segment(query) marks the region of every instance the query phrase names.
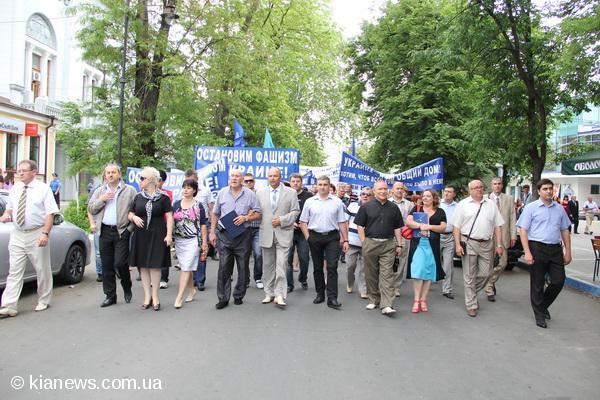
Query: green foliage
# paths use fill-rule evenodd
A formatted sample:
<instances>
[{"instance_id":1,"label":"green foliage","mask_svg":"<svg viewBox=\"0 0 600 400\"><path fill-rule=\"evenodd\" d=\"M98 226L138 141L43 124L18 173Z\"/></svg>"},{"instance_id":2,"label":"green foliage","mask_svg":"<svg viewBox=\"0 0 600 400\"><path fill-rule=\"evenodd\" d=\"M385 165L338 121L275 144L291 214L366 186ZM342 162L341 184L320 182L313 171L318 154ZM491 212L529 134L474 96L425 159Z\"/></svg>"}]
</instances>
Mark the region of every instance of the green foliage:
<instances>
[{"instance_id":1,"label":"green foliage","mask_svg":"<svg viewBox=\"0 0 600 400\"><path fill-rule=\"evenodd\" d=\"M87 207L86 203L87 199L87 195L81 195L79 199L79 208L76 201L71 201L68 206L63 213L65 220L77 226L85 231L89 233L89 221L87 217Z\"/></svg>"},{"instance_id":2,"label":"green foliage","mask_svg":"<svg viewBox=\"0 0 600 400\"><path fill-rule=\"evenodd\" d=\"M288 1L230 0L219 2L176 2L177 27L170 30L162 26L161 5L147 0L132 0L129 11L121 0L101 0L84 3L73 10L82 16L82 28L78 36L86 60L107 73L103 95L93 106L79 105L80 116L94 115L98 128L84 129L76 121L61 129L61 139L72 152L80 170L96 169L100 159L115 160L118 94L124 18L127 12L130 19L126 80L125 125L123 136L123 165L139 166L149 164L160 167L173 166L184 169L193 165L193 145L232 145L232 125L235 118L245 128L248 146L261 147L266 127L270 130L276 147L299 148L304 164L319 165L325 160L322 140L336 134L340 126L352 126L353 116L343 95L342 39L331 19L328 0L304 0Z\"/></svg>"}]
</instances>

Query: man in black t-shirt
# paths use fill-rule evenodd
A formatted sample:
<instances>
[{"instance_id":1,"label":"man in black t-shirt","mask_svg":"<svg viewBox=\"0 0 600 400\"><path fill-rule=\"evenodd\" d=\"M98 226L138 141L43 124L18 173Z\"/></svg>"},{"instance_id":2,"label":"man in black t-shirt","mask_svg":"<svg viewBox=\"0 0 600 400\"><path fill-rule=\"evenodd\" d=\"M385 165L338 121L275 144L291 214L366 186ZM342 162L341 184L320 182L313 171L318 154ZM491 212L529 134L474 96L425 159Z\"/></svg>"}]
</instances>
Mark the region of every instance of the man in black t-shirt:
<instances>
[{"instance_id":1,"label":"man in black t-shirt","mask_svg":"<svg viewBox=\"0 0 600 400\"><path fill-rule=\"evenodd\" d=\"M396 205L388 200L388 184L384 181L377 181L373 188L375 200L367 203L360 207L354 221L357 226L359 237L363 244L363 252L364 266L369 304L365 307L370 310L380 307L383 315L389 315L396 312L392 305L395 298L393 265L396 257L400 255L404 241L401 235L401 228L404 224L400 210Z\"/></svg>"}]
</instances>

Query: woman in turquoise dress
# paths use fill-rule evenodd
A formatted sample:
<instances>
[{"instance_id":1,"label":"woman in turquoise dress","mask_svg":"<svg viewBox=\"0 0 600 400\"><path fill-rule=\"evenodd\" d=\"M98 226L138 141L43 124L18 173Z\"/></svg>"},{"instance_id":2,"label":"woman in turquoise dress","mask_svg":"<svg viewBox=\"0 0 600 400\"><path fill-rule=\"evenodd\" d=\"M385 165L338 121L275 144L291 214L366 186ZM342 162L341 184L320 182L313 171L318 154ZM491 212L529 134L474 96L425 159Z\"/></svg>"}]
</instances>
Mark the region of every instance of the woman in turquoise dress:
<instances>
[{"instance_id":1,"label":"woman in turquoise dress","mask_svg":"<svg viewBox=\"0 0 600 400\"><path fill-rule=\"evenodd\" d=\"M407 265L407 279L413 279L414 300L411 312L415 313L428 311L427 297L432 281L438 281L445 277L441 264L440 249L440 235L446 229L446 216L444 210L439 207L439 196L435 190L427 189L422 194L422 204L421 215L417 214L413 219L416 209L413 209L407 218L406 225L413 230L413 238L411 242Z\"/></svg>"}]
</instances>

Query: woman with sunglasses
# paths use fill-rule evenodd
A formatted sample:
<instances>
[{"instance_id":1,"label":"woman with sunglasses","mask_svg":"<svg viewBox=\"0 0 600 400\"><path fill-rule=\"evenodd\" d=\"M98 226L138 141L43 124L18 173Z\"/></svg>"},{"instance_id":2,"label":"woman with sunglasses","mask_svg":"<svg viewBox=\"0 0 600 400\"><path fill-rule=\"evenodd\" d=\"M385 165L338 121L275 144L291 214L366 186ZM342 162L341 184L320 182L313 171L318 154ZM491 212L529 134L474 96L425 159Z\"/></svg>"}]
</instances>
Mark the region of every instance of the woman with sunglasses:
<instances>
[{"instance_id":1,"label":"woman with sunglasses","mask_svg":"<svg viewBox=\"0 0 600 400\"><path fill-rule=\"evenodd\" d=\"M144 301L141 309L148 309L151 305L155 311L160 310L159 290L161 274L161 270L170 254L169 247L172 243L173 216L171 202L168 196L158 188L160 176L159 171L151 167L146 167L140 172L139 185L141 191L136 196L129 213L129 220L136 225L131 241L130 264L139 268L144 292Z\"/></svg>"},{"instance_id":2,"label":"woman with sunglasses","mask_svg":"<svg viewBox=\"0 0 600 400\"><path fill-rule=\"evenodd\" d=\"M182 185L182 199L174 203L173 208L175 250L181 271L180 274L179 289L174 306L177 310L183 306L183 297L186 287L188 290L188 295L184 302L191 302L196 292L193 280L193 275L197 268L201 250L203 259L205 259L208 251L207 238L206 218L204 208L195 198L198 192L198 183L193 179L185 179Z\"/></svg>"}]
</instances>

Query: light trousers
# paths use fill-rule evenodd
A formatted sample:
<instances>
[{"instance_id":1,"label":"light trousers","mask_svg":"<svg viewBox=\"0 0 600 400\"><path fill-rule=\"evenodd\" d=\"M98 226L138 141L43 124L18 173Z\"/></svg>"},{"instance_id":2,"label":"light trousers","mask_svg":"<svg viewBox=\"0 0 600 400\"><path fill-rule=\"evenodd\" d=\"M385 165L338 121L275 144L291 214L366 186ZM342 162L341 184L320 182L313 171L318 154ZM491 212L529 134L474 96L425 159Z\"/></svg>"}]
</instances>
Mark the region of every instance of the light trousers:
<instances>
[{"instance_id":1,"label":"light trousers","mask_svg":"<svg viewBox=\"0 0 600 400\"><path fill-rule=\"evenodd\" d=\"M367 288L367 293L370 303L375 304L379 304L381 308L389 307L393 307L393 302L395 298L393 265L395 257L396 246L396 242L394 238L382 241L366 238L363 244L363 257Z\"/></svg>"},{"instance_id":2,"label":"light trousers","mask_svg":"<svg viewBox=\"0 0 600 400\"><path fill-rule=\"evenodd\" d=\"M467 309L478 309L477 293L482 290L485 286L489 277L490 267L490 258L494 245L494 241L490 240L483 242L479 242L472 240L467 240L467 253L462 259L463 274L465 291L465 304Z\"/></svg>"},{"instance_id":3,"label":"light trousers","mask_svg":"<svg viewBox=\"0 0 600 400\"><path fill-rule=\"evenodd\" d=\"M361 294L366 294L367 292L365 276L364 269L364 263L360 260L362 253L362 247L350 245L349 249L346 253L347 279L347 287L353 288L356 281L360 295Z\"/></svg>"},{"instance_id":4,"label":"light trousers","mask_svg":"<svg viewBox=\"0 0 600 400\"><path fill-rule=\"evenodd\" d=\"M450 294L453 293L453 285L452 281L453 267L453 259L455 252L454 238L452 233L440 235L440 251L442 260L442 267L445 273L445 277L442 282L442 293Z\"/></svg>"},{"instance_id":5,"label":"light trousers","mask_svg":"<svg viewBox=\"0 0 600 400\"><path fill-rule=\"evenodd\" d=\"M272 247L262 247L262 279L264 286L265 295L273 297L280 296L285 299L287 295L287 277L288 255L290 250L290 246L282 246L274 235Z\"/></svg>"},{"instance_id":6,"label":"light trousers","mask_svg":"<svg viewBox=\"0 0 600 400\"><path fill-rule=\"evenodd\" d=\"M23 286L23 281L28 258L34 267L37 277L37 283L38 303L49 305L52 297L53 281L51 268L50 249L50 240L45 247L39 247L37 243L41 233L42 227L28 232L17 231L16 229L11 232L8 246L10 267L5 289L2 296L2 306L11 308L17 311L17 305Z\"/></svg>"}]
</instances>

